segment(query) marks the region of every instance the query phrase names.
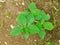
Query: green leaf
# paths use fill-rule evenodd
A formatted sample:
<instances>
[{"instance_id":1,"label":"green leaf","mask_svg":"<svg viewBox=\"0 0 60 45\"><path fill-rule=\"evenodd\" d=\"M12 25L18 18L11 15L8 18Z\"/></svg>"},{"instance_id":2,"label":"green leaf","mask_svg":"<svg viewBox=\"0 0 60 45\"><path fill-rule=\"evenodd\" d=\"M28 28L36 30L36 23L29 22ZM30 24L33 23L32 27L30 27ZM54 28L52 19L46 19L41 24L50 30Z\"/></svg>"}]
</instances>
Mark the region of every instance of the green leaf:
<instances>
[{"instance_id":1,"label":"green leaf","mask_svg":"<svg viewBox=\"0 0 60 45\"><path fill-rule=\"evenodd\" d=\"M38 34L41 39L43 40L45 37L46 33L44 29L42 28L40 28L40 30Z\"/></svg>"},{"instance_id":2,"label":"green leaf","mask_svg":"<svg viewBox=\"0 0 60 45\"><path fill-rule=\"evenodd\" d=\"M35 18L36 20L40 20L41 22L41 15L36 15Z\"/></svg>"},{"instance_id":3,"label":"green leaf","mask_svg":"<svg viewBox=\"0 0 60 45\"><path fill-rule=\"evenodd\" d=\"M29 38L29 29L28 28L24 28L24 38L27 39Z\"/></svg>"},{"instance_id":4,"label":"green leaf","mask_svg":"<svg viewBox=\"0 0 60 45\"><path fill-rule=\"evenodd\" d=\"M30 3L30 5L28 7L30 10L31 11L37 8L34 2Z\"/></svg>"},{"instance_id":5,"label":"green leaf","mask_svg":"<svg viewBox=\"0 0 60 45\"><path fill-rule=\"evenodd\" d=\"M31 14L30 13L28 10L24 10L23 15L26 17Z\"/></svg>"},{"instance_id":6,"label":"green leaf","mask_svg":"<svg viewBox=\"0 0 60 45\"><path fill-rule=\"evenodd\" d=\"M37 22L36 25L38 28L42 28L42 26L40 22Z\"/></svg>"},{"instance_id":7,"label":"green leaf","mask_svg":"<svg viewBox=\"0 0 60 45\"><path fill-rule=\"evenodd\" d=\"M49 20L50 19L50 15L48 15L42 10L36 9L31 11L33 15L34 15L37 20Z\"/></svg>"},{"instance_id":8,"label":"green leaf","mask_svg":"<svg viewBox=\"0 0 60 45\"><path fill-rule=\"evenodd\" d=\"M38 15L42 16L41 15L41 13L42 11L38 9L35 9L31 11L32 14L37 16Z\"/></svg>"},{"instance_id":9,"label":"green leaf","mask_svg":"<svg viewBox=\"0 0 60 45\"><path fill-rule=\"evenodd\" d=\"M29 26L29 30L31 34L35 34L39 32L39 28L35 25L33 24Z\"/></svg>"},{"instance_id":10,"label":"green leaf","mask_svg":"<svg viewBox=\"0 0 60 45\"><path fill-rule=\"evenodd\" d=\"M22 31L21 27L17 26L16 26L11 30L10 35L15 36L16 36L20 35Z\"/></svg>"},{"instance_id":11,"label":"green leaf","mask_svg":"<svg viewBox=\"0 0 60 45\"><path fill-rule=\"evenodd\" d=\"M46 20L50 20L50 15L48 14L47 13Z\"/></svg>"},{"instance_id":12,"label":"green leaf","mask_svg":"<svg viewBox=\"0 0 60 45\"><path fill-rule=\"evenodd\" d=\"M54 43L52 42L46 42L45 45L54 45Z\"/></svg>"},{"instance_id":13,"label":"green leaf","mask_svg":"<svg viewBox=\"0 0 60 45\"><path fill-rule=\"evenodd\" d=\"M30 12L34 15L34 16L36 20L40 20L42 17L42 11L38 9L35 9Z\"/></svg>"},{"instance_id":14,"label":"green leaf","mask_svg":"<svg viewBox=\"0 0 60 45\"><path fill-rule=\"evenodd\" d=\"M47 15L42 9L41 13L43 21L44 20L49 20L50 19L50 15Z\"/></svg>"},{"instance_id":15,"label":"green leaf","mask_svg":"<svg viewBox=\"0 0 60 45\"><path fill-rule=\"evenodd\" d=\"M35 20L33 15L31 14L27 16L27 19L28 25L32 24Z\"/></svg>"},{"instance_id":16,"label":"green leaf","mask_svg":"<svg viewBox=\"0 0 60 45\"><path fill-rule=\"evenodd\" d=\"M30 12L35 16L36 21L37 20L41 20L39 21L44 20L49 20L50 18L50 16L46 14L43 10L35 9Z\"/></svg>"},{"instance_id":17,"label":"green leaf","mask_svg":"<svg viewBox=\"0 0 60 45\"><path fill-rule=\"evenodd\" d=\"M26 17L22 14L21 14L19 15L18 15L17 19L17 23L22 26L26 26L27 21Z\"/></svg>"},{"instance_id":18,"label":"green leaf","mask_svg":"<svg viewBox=\"0 0 60 45\"><path fill-rule=\"evenodd\" d=\"M29 37L29 33L25 33L24 36L25 39L28 39Z\"/></svg>"},{"instance_id":19,"label":"green leaf","mask_svg":"<svg viewBox=\"0 0 60 45\"><path fill-rule=\"evenodd\" d=\"M33 15L27 10L26 9L23 13L27 20L28 25L32 24L35 20Z\"/></svg>"},{"instance_id":20,"label":"green leaf","mask_svg":"<svg viewBox=\"0 0 60 45\"><path fill-rule=\"evenodd\" d=\"M43 29L41 24L39 22L36 24L39 29L39 33L38 34L41 39L45 39L44 38L46 34L45 30Z\"/></svg>"},{"instance_id":21,"label":"green leaf","mask_svg":"<svg viewBox=\"0 0 60 45\"><path fill-rule=\"evenodd\" d=\"M44 28L48 30L52 30L54 27L52 23L48 22L44 22L43 27L44 25Z\"/></svg>"}]
</instances>

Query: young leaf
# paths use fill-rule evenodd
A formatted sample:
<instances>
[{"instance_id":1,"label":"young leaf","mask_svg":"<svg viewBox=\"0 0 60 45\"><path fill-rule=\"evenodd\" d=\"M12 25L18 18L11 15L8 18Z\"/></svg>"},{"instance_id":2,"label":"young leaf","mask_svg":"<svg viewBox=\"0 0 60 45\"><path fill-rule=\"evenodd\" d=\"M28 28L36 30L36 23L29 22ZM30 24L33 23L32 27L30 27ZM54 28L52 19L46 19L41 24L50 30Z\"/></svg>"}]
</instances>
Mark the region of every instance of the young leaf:
<instances>
[{"instance_id":1,"label":"young leaf","mask_svg":"<svg viewBox=\"0 0 60 45\"><path fill-rule=\"evenodd\" d=\"M26 26L27 21L25 16L23 14L19 14L21 15L18 15L17 19L17 23L22 26Z\"/></svg>"},{"instance_id":2,"label":"young leaf","mask_svg":"<svg viewBox=\"0 0 60 45\"><path fill-rule=\"evenodd\" d=\"M35 20L41 20L41 15L37 15L33 17L35 17Z\"/></svg>"},{"instance_id":3,"label":"young leaf","mask_svg":"<svg viewBox=\"0 0 60 45\"><path fill-rule=\"evenodd\" d=\"M39 14L41 14L41 10L37 9L35 9L31 11L32 14L37 16L38 15L42 16Z\"/></svg>"},{"instance_id":4,"label":"young leaf","mask_svg":"<svg viewBox=\"0 0 60 45\"><path fill-rule=\"evenodd\" d=\"M54 43L52 42L46 42L45 45L54 45Z\"/></svg>"},{"instance_id":5,"label":"young leaf","mask_svg":"<svg viewBox=\"0 0 60 45\"><path fill-rule=\"evenodd\" d=\"M48 30L52 30L54 27L52 23L48 22L44 22L43 27L44 25L44 28Z\"/></svg>"},{"instance_id":6,"label":"young leaf","mask_svg":"<svg viewBox=\"0 0 60 45\"><path fill-rule=\"evenodd\" d=\"M22 31L21 27L17 26L15 26L10 33L10 35L15 36L16 36L20 35Z\"/></svg>"},{"instance_id":7,"label":"young leaf","mask_svg":"<svg viewBox=\"0 0 60 45\"><path fill-rule=\"evenodd\" d=\"M44 11L37 9L32 10L31 12L35 17L36 20L49 20L50 18L49 14L48 16Z\"/></svg>"},{"instance_id":8,"label":"young leaf","mask_svg":"<svg viewBox=\"0 0 60 45\"><path fill-rule=\"evenodd\" d=\"M29 26L29 30L31 34L35 34L39 32L39 28L35 25L33 24Z\"/></svg>"},{"instance_id":9,"label":"young leaf","mask_svg":"<svg viewBox=\"0 0 60 45\"><path fill-rule=\"evenodd\" d=\"M41 39L43 40L45 37L46 33L44 29L42 28L40 28L40 30L38 34Z\"/></svg>"},{"instance_id":10,"label":"young leaf","mask_svg":"<svg viewBox=\"0 0 60 45\"><path fill-rule=\"evenodd\" d=\"M26 17L31 14L30 13L28 10L24 10L23 15Z\"/></svg>"},{"instance_id":11,"label":"young leaf","mask_svg":"<svg viewBox=\"0 0 60 45\"><path fill-rule=\"evenodd\" d=\"M24 38L27 39L29 38L29 29L28 28L24 28Z\"/></svg>"},{"instance_id":12,"label":"young leaf","mask_svg":"<svg viewBox=\"0 0 60 45\"><path fill-rule=\"evenodd\" d=\"M35 20L33 15L31 14L27 16L27 19L28 25L32 24Z\"/></svg>"},{"instance_id":13,"label":"young leaf","mask_svg":"<svg viewBox=\"0 0 60 45\"><path fill-rule=\"evenodd\" d=\"M35 20L33 15L27 10L26 9L23 13L27 20L28 25L32 24L34 21Z\"/></svg>"},{"instance_id":14,"label":"young leaf","mask_svg":"<svg viewBox=\"0 0 60 45\"><path fill-rule=\"evenodd\" d=\"M31 11L37 8L34 2L30 3L30 5L28 7L30 10Z\"/></svg>"},{"instance_id":15,"label":"young leaf","mask_svg":"<svg viewBox=\"0 0 60 45\"><path fill-rule=\"evenodd\" d=\"M42 11L38 9L35 9L31 11L31 12L35 18L37 20L41 20L42 16Z\"/></svg>"},{"instance_id":16,"label":"young leaf","mask_svg":"<svg viewBox=\"0 0 60 45\"><path fill-rule=\"evenodd\" d=\"M36 24L39 29L39 33L38 34L41 39L45 39L44 38L46 34L45 30L43 29L41 24L39 22Z\"/></svg>"},{"instance_id":17,"label":"young leaf","mask_svg":"<svg viewBox=\"0 0 60 45\"><path fill-rule=\"evenodd\" d=\"M35 17L36 19L41 21L42 20L49 20L50 18L50 16L46 14L43 10L36 9L32 11L31 11L33 15L37 15Z\"/></svg>"},{"instance_id":18,"label":"young leaf","mask_svg":"<svg viewBox=\"0 0 60 45\"><path fill-rule=\"evenodd\" d=\"M46 20L50 20L50 15L48 13L47 15L46 18L47 16Z\"/></svg>"},{"instance_id":19,"label":"young leaf","mask_svg":"<svg viewBox=\"0 0 60 45\"><path fill-rule=\"evenodd\" d=\"M43 10L41 11L42 19L47 20L51 19L50 18L50 15L47 15Z\"/></svg>"}]
</instances>

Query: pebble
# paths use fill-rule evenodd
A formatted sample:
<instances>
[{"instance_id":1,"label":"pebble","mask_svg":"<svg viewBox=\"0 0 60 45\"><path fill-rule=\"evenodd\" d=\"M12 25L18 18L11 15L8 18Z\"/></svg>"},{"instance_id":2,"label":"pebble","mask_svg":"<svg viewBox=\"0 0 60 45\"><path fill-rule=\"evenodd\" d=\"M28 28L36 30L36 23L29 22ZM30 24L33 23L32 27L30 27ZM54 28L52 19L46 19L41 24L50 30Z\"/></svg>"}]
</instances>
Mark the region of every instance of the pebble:
<instances>
[{"instance_id":1,"label":"pebble","mask_svg":"<svg viewBox=\"0 0 60 45\"><path fill-rule=\"evenodd\" d=\"M58 40L58 41L60 45L60 40Z\"/></svg>"},{"instance_id":2,"label":"pebble","mask_svg":"<svg viewBox=\"0 0 60 45\"><path fill-rule=\"evenodd\" d=\"M6 44L4 45L7 45L7 42L3 42Z\"/></svg>"},{"instance_id":3,"label":"pebble","mask_svg":"<svg viewBox=\"0 0 60 45\"><path fill-rule=\"evenodd\" d=\"M13 28L15 27L11 24L10 27Z\"/></svg>"},{"instance_id":4,"label":"pebble","mask_svg":"<svg viewBox=\"0 0 60 45\"><path fill-rule=\"evenodd\" d=\"M6 1L7 0L0 0L1 3L2 1L2 3Z\"/></svg>"},{"instance_id":5,"label":"pebble","mask_svg":"<svg viewBox=\"0 0 60 45\"><path fill-rule=\"evenodd\" d=\"M8 18L10 16L5 16Z\"/></svg>"},{"instance_id":6,"label":"pebble","mask_svg":"<svg viewBox=\"0 0 60 45\"><path fill-rule=\"evenodd\" d=\"M24 1L23 3L22 1L22 5L25 5Z\"/></svg>"},{"instance_id":7,"label":"pebble","mask_svg":"<svg viewBox=\"0 0 60 45\"><path fill-rule=\"evenodd\" d=\"M36 42L38 40L35 39L34 41Z\"/></svg>"},{"instance_id":8,"label":"pebble","mask_svg":"<svg viewBox=\"0 0 60 45\"><path fill-rule=\"evenodd\" d=\"M15 4L18 6L18 3Z\"/></svg>"}]
</instances>

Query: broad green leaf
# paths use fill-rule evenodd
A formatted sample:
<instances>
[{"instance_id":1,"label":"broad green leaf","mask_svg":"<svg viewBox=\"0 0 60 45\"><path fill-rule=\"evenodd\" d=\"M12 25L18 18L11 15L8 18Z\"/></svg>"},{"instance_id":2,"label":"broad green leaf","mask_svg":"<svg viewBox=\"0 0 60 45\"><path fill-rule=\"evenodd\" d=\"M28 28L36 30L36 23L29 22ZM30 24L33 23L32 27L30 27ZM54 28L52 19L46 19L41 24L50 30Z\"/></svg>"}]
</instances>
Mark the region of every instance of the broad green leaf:
<instances>
[{"instance_id":1,"label":"broad green leaf","mask_svg":"<svg viewBox=\"0 0 60 45\"><path fill-rule=\"evenodd\" d=\"M48 22L44 22L43 26L44 26L45 29L49 30L53 30L54 27L52 23Z\"/></svg>"},{"instance_id":2,"label":"broad green leaf","mask_svg":"<svg viewBox=\"0 0 60 45\"><path fill-rule=\"evenodd\" d=\"M31 34L35 34L39 32L39 28L35 25L33 24L29 26L29 30Z\"/></svg>"},{"instance_id":3,"label":"broad green leaf","mask_svg":"<svg viewBox=\"0 0 60 45\"><path fill-rule=\"evenodd\" d=\"M31 14L27 16L27 19L28 25L32 24L35 20L33 15Z\"/></svg>"},{"instance_id":4,"label":"broad green leaf","mask_svg":"<svg viewBox=\"0 0 60 45\"><path fill-rule=\"evenodd\" d=\"M41 15L38 15L34 16L36 20L40 20L41 22Z\"/></svg>"},{"instance_id":5,"label":"broad green leaf","mask_svg":"<svg viewBox=\"0 0 60 45\"><path fill-rule=\"evenodd\" d=\"M23 15L26 17L31 14L30 13L28 10L24 10Z\"/></svg>"},{"instance_id":6,"label":"broad green leaf","mask_svg":"<svg viewBox=\"0 0 60 45\"><path fill-rule=\"evenodd\" d=\"M42 16L42 11L38 9L35 9L30 12L34 15L34 16L36 20L41 20Z\"/></svg>"},{"instance_id":7,"label":"broad green leaf","mask_svg":"<svg viewBox=\"0 0 60 45\"><path fill-rule=\"evenodd\" d=\"M24 38L27 39L29 38L29 29L28 28L24 28Z\"/></svg>"},{"instance_id":8,"label":"broad green leaf","mask_svg":"<svg viewBox=\"0 0 60 45\"><path fill-rule=\"evenodd\" d=\"M30 5L28 7L30 10L31 11L37 8L34 2L30 3Z\"/></svg>"},{"instance_id":9,"label":"broad green leaf","mask_svg":"<svg viewBox=\"0 0 60 45\"><path fill-rule=\"evenodd\" d=\"M26 9L23 13L27 20L28 25L32 24L34 21L35 20L33 15L27 10Z\"/></svg>"},{"instance_id":10,"label":"broad green leaf","mask_svg":"<svg viewBox=\"0 0 60 45\"><path fill-rule=\"evenodd\" d=\"M18 15L17 19L17 23L22 26L26 26L27 21L26 17L22 14L21 14L19 15Z\"/></svg>"},{"instance_id":11,"label":"broad green leaf","mask_svg":"<svg viewBox=\"0 0 60 45\"><path fill-rule=\"evenodd\" d=\"M40 15L41 17L42 11L38 9L35 9L31 11L32 14L38 16L36 15Z\"/></svg>"},{"instance_id":12,"label":"broad green leaf","mask_svg":"<svg viewBox=\"0 0 60 45\"><path fill-rule=\"evenodd\" d=\"M42 9L41 13L43 21L44 20L49 20L50 19L50 15L47 15Z\"/></svg>"},{"instance_id":13,"label":"broad green leaf","mask_svg":"<svg viewBox=\"0 0 60 45\"><path fill-rule=\"evenodd\" d=\"M46 42L45 45L54 45L54 43L52 42Z\"/></svg>"},{"instance_id":14,"label":"broad green leaf","mask_svg":"<svg viewBox=\"0 0 60 45\"><path fill-rule=\"evenodd\" d=\"M43 10L35 9L30 12L35 16L36 21L37 20L49 20L50 18L50 16L46 14Z\"/></svg>"},{"instance_id":15,"label":"broad green leaf","mask_svg":"<svg viewBox=\"0 0 60 45\"><path fill-rule=\"evenodd\" d=\"M34 17L38 20L49 20L50 18L50 16L46 14L43 10L36 9L32 11L31 11L33 15L37 15Z\"/></svg>"},{"instance_id":16,"label":"broad green leaf","mask_svg":"<svg viewBox=\"0 0 60 45\"><path fill-rule=\"evenodd\" d=\"M45 39L44 38L46 34L45 30L43 29L41 24L39 22L36 24L39 29L39 33L38 34L41 39Z\"/></svg>"},{"instance_id":17,"label":"broad green leaf","mask_svg":"<svg viewBox=\"0 0 60 45\"><path fill-rule=\"evenodd\" d=\"M44 29L42 28L40 28L40 30L38 34L41 39L43 40L45 37L46 33Z\"/></svg>"},{"instance_id":18,"label":"broad green leaf","mask_svg":"<svg viewBox=\"0 0 60 45\"><path fill-rule=\"evenodd\" d=\"M17 26L16 26L11 30L10 35L15 36L16 36L20 35L22 31L21 27Z\"/></svg>"}]
</instances>

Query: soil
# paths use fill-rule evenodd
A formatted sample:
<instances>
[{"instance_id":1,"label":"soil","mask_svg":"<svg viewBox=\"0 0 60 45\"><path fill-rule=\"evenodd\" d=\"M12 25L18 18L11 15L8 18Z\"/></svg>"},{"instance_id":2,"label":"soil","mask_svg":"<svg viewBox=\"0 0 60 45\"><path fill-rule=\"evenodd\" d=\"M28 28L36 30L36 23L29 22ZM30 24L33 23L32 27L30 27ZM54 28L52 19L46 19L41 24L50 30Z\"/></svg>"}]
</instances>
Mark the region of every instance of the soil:
<instances>
[{"instance_id":1,"label":"soil","mask_svg":"<svg viewBox=\"0 0 60 45\"><path fill-rule=\"evenodd\" d=\"M36 4L38 8L43 10L52 17L51 18L49 21L53 23L55 27L53 30L54 31L45 31L47 32L46 36L44 40L40 40L39 36L37 34L35 35L30 35L29 39L27 40L24 39L23 34L19 35L21 36L13 37L9 35L9 34L11 30L12 27L17 25L16 18L18 15L20 13L24 10L28 8L28 4L32 1L28 0L0 0L0 45L45 45L46 42L50 41L54 42L54 45L60 45L60 0L39 0L41 1L37 0L34 0L34 1ZM2 1L2 2L1 3L1 1Z\"/></svg>"}]
</instances>

